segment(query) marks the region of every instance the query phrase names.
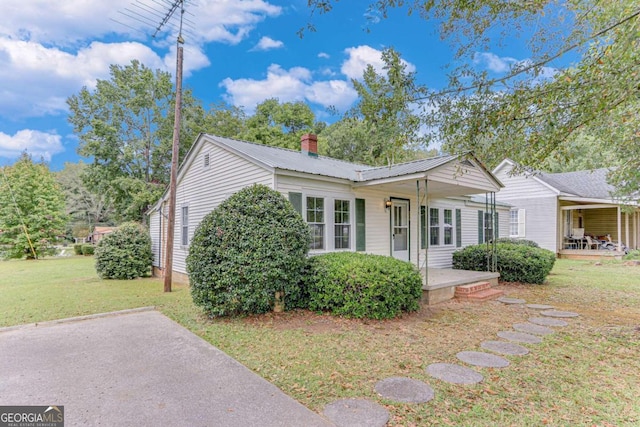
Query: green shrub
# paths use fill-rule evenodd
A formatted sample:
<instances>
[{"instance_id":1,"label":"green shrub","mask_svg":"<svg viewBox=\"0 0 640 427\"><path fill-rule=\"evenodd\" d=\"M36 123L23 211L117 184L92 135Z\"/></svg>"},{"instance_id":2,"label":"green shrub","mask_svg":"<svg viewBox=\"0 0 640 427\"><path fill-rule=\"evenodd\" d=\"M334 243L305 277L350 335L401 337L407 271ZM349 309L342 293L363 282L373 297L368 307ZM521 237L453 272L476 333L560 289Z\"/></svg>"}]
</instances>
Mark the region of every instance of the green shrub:
<instances>
[{"instance_id":1,"label":"green shrub","mask_svg":"<svg viewBox=\"0 0 640 427\"><path fill-rule=\"evenodd\" d=\"M309 293L309 308L313 310L328 310L334 314L351 317L381 319L394 317L405 311L416 311L419 307L419 301L422 294L422 284L421 275L412 264L389 257L349 252L339 252L315 256L309 260L309 270L305 280L305 287Z\"/></svg>"},{"instance_id":2,"label":"green shrub","mask_svg":"<svg viewBox=\"0 0 640 427\"><path fill-rule=\"evenodd\" d=\"M81 251L82 255L89 256L94 255L95 249L94 245L90 244L84 244L82 245L81 246Z\"/></svg>"},{"instance_id":3,"label":"green shrub","mask_svg":"<svg viewBox=\"0 0 640 427\"><path fill-rule=\"evenodd\" d=\"M81 255L83 254L82 250L83 244L74 244L73 247L75 256L76 255Z\"/></svg>"},{"instance_id":4,"label":"green shrub","mask_svg":"<svg viewBox=\"0 0 640 427\"><path fill-rule=\"evenodd\" d=\"M535 241L523 239L511 238L498 238L500 239L496 239L496 243L502 243L519 245L523 245L538 248L539 246Z\"/></svg>"},{"instance_id":5,"label":"green shrub","mask_svg":"<svg viewBox=\"0 0 640 427\"><path fill-rule=\"evenodd\" d=\"M150 275L152 261L151 240L147 230L137 223L126 223L121 225L114 231L104 236L99 242L96 248L96 269L99 277L109 279L132 279Z\"/></svg>"},{"instance_id":6,"label":"green shrub","mask_svg":"<svg viewBox=\"0 0 640 427\"><path fill-rule=\"evenodd\" d=\"M630 250L623 258L623 260L640 260L640 250Z\"/></svg>"},{"instance_id":7,"label":"green shrub","mask_svg":"<svg viewBox=\"0 0 640 427\"><path fill-rule=\"evenodd\" d=\"M509 282L518 282L534 284L542 284L553 267L556 259L555 254L551 251L527 245L522 245L507 243L498 243L496 247L497 267L501 280ZM490 249L485 244L469 246L453 253L453 268L476 271L487 271L487 256L491 254Z\"/></svg>"},{"instance_id":8,"label":"green shrub","mask_svg":"<svg viewBox=\"0 0 640 427\"><path fill-rule=\"evenodd\" d=\"M302 273L311 239L309 227L292 205L283 195L263 185L252 185L233 195L205 217L196 229L190 245L187 263L193 301L212 316L267 312L273 308L277 292L283 293L286 310L306 305L306 299L300 286Z\"/></svg>"}]
</instances>

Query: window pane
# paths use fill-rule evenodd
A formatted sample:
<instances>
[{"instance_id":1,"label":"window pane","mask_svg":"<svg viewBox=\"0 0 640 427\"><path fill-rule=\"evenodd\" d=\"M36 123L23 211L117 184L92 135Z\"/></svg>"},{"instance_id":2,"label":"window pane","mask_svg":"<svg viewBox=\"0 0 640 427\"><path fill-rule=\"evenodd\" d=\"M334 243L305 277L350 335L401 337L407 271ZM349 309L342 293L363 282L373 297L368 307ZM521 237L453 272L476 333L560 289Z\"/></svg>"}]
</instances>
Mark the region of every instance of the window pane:
<instances>
[{"instance_id":1,"label":"window pane","mask_svg":"<svg viewBox=\"0 0 640 427\"><path fill-rule=\"evenodd\" d=\"M347 200L334 200L334 245L335 249L350 249L350 202Z\"/></svg>"},{"instance_id":2,"label":"window pane","mask_svg":"<svg viewBox=\"0 0 640 427\"><path fill-rule=\"evenodd\" d=\"M430 234L430 245L439 245L440 240L439 233L440 229L439 224L440 223L439 216L439 210L436 208L430 208L429 222L430 226L429 228Z\"/></svg>"},{"instance_id":3,"label":"window pane","mask_svg":"<svg viewBox=\"0 0 640 427\"><path fill-rule=\"evenodd\" d=\"M306 209L306 217L312 233L312 241L309 249L324 249L324 199L315 197L306 197L307 204Z\"/></svg>"},{"instance_id":4,"label":"window pane","mask_svg":"<svg viewBox=\"0 0 640 427\"><path fill-rule=\"evenodd\" d=\"M516 210L511 210L510 213L510 236L514 236L517 237L518 235L518 211Z\"/></svg>"},{"instance_id":5,"label":"window pane","mask_svg":"<svg viewBox=\"0 0 640 427\"><path fill-rule=\"evenodd\" d=\"M183 206L181 210L181 243L184 247L188 245L188 206Z\"/></svg>"},{"instance_id":6,"label":"window pane","mask_svg":"<svg viewBox=\"0 0 640 427\"><path fill-rule=\"evenodd\" d=\"M492 214L489 212L485 212L484 218L485 220L485 229L484 240L485 242L493 240L493 227Z\"/></svg>"},{"instance_id":7,"label":"window pane","mask_svg":"<svg viewBox=\"0 0 640 427\"><path fill-rule=\"evenodd\" d=\"M453 217L451 209L444 209L444 225L443 223L444 231L444 244L449 245L453 244Z\"/></svg>"}]
</instances>

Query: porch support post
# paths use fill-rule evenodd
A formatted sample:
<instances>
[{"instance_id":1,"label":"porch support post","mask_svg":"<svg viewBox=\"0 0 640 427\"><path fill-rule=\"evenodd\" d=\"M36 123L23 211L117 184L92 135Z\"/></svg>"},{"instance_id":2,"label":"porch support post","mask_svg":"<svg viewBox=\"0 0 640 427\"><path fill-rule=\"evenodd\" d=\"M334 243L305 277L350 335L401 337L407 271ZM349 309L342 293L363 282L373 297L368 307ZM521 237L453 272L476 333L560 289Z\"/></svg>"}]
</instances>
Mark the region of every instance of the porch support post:
<instances>
[{"instance_id":1,"label":"porch support post","mask_svg":"<svg viewBox=\"0 0 640 427\"><path fill-rule=\"evenodd\" d=\"M420 181L416 179L416 202L417 210L416 208L417 214L417 230L416 249L417 251L416 264L419 270L420 268L420 255L422 236L421 237L422 229L421 216L420 193Z\"/></svg>"},{"instance_id":2,"label":"porch support post","mask_svg":"<svg viewBox=\"0 0 640 427\"><path fill-rule=\"evenodd\" d=\"M629 215L628 213L625 213L625 243L627 246L627 248L630 248L631 246L630 236Z\"/></svg>"},{"instance_id":3,"label":"porch support post","mask_svg":"<svg viewBox=\"0 0 640 427\"><path fill-rule=\"evenodd\" d=\"M429 207L428 184L428 180L429 179L425 178L425 234L426 232L425 239L425 267L424 286L427 287L428 285L428 278L429 274L428 265L428 259L429 261L428 253L430 241L429 234L428 230L429 230L428 224L429 212Z\"/></svg>"},{"instance_id":4,"label":"porch support post","mask_svg":"<svg viewBox=\"0 0 640 427\"><path fill-rule=\"evenodd\" d=\"M618 251L622 251L622 241L621 220L621 208L618 204L617 209L617 223Z\"/></svg>"},{"instance_id":5,"label":"porch support post","mask_svg":"<svg viewBox=\"0 0 640 427\"><path fill-rule=\"evenodd\" d=\"M493 231L492 248L492 272L497 272L497 240L499 237L498 232L499 234L499 225L497 220L496 205L496 196L495 192L491 192L492 200L492 227Z\"/></svg>"}]
</instances>

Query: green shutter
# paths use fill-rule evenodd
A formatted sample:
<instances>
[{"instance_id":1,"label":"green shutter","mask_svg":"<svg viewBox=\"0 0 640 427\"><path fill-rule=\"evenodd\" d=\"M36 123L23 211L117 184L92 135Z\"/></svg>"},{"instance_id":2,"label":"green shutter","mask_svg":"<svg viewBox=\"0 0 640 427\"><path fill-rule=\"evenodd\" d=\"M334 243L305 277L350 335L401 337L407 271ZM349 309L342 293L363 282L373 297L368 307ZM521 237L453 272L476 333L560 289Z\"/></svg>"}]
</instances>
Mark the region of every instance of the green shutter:
<instances>
[{"instance_id":1,"label":"green shutter","mask_svg":"<svg viewBox=\"0 0 640 427\"><path fill-rule=\"evenodd\" d=\"M421 249L426 249L427 233L427 226L426 221L427 223L426 212L426 206L420 206L420 233Z\"/></svg>"},{"instance_id":2,"label":"green shutter","mask_svg":"<svg viewBox=\"0 0 640 427\"><path fill-rule=\"evenodd\" d=\"M495 218L494 235L494 239L498 239L499 237L499 221L498 212L495 212Z\"/></svg>"},{"instance_id":3,"label":"green shutter","mask_svg":"<svg viewBox=\"0 0 640 427\"><path fill-rule=\"evenodd\" d=\"M461 213L461 209L456 209L455 212L455 219L456 241L456 247L462 247L462 226Z\"/></svg>"},{"instance_id":4,"label":"green shutter","mask_svg":"<svg viewBox=\"0 0 640 427\"><path fill-rule=\"evenodd\" d=\"M302 193L290 192L288 194L288 198L289 200L292 204L295 210L302 215Z\"/></svg>"},{"instance_id":5,"label":"green shutter","mask_svg":"<svg viewBox=\"0 0 640 427\"><path fill-rule=\"evenodd\" d=\"M365 199L356 199L355 202L356 226L356 251L366 251L366 226L365 203Z\"/></svg>"},{"instance_id":6,"label":"green shutter","mask_svg":"<svg viewBox=\"0 0 640 427\"><path fill-rule=\"evenodd\" d=\"M484 243L484 212L480 209L478 212L478 244L480 244Z\"/></svg>"}]
</instances>

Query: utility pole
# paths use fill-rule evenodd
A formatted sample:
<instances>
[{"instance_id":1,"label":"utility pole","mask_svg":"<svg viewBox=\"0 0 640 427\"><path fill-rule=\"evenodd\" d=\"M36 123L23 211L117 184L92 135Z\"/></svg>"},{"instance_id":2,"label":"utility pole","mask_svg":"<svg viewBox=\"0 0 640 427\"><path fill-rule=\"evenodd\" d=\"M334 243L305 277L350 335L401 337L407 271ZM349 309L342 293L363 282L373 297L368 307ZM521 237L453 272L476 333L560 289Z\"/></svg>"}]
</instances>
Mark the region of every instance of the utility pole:
<instances>
[{"instance_id":1,"label":"utility pole","mask_svg":"<svg viewBox=\"0 0 640 427\"><path fill-rule=\"evenodd\" d=\"M179 155L179 147L181 116L182 88L183 54L182 20L182 16L180 22L180 31L177 40L176 81L175 112L173 134L171 172L170 180L167 231L164 270L164 292L171 292L172 288L172 277L174 234L176 217L176 200L177 174ZM179 5L181 14L184 14L184 5L183 0L176 0L173 5L164 22L171 16Z\"/></svg>"}]
</instances>

